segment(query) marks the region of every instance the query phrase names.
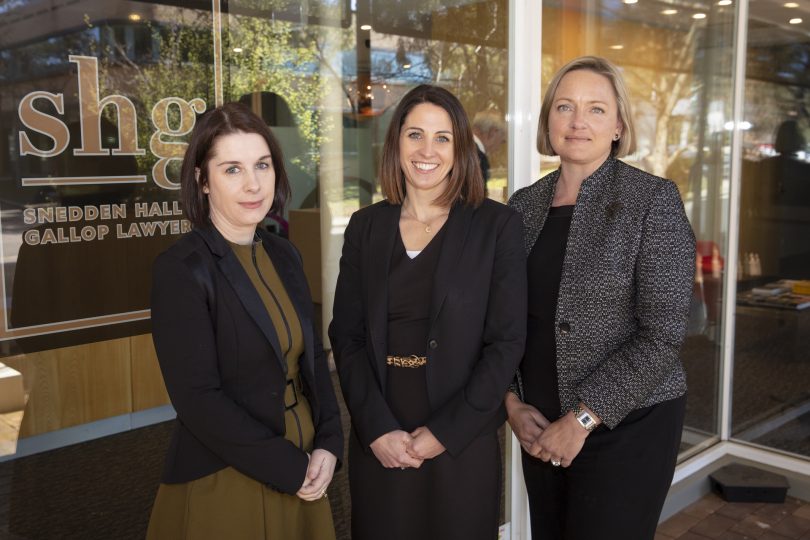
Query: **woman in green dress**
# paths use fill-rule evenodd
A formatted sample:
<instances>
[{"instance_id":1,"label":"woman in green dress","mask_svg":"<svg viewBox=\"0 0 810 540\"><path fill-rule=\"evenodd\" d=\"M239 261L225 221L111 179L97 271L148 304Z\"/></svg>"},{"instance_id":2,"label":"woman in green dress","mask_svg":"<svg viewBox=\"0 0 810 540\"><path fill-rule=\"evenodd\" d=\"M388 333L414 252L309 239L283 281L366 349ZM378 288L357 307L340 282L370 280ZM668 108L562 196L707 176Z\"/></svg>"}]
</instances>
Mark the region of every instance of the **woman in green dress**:
<instances>
[{"instance_id":1,"label":"woman in green dress","mask_svg":"<svg viewBox=\"0 0 810 540\"><path fill-rule=\"evenodd\" d=\"M247 538L328 539L335 536L327 490L343 447L338 407L321 344L313 325L312 303L298 252L289 242L257 227L270 211L281 212L290 192L279 144L266 125L243 104L226 104L206 113L198 122L185 155L181 173L182 203L193 230L157 258L154 267L152 301L153 338L166 386L178 416L150 522L147 538Z\"/></svg>"}]
</instances>

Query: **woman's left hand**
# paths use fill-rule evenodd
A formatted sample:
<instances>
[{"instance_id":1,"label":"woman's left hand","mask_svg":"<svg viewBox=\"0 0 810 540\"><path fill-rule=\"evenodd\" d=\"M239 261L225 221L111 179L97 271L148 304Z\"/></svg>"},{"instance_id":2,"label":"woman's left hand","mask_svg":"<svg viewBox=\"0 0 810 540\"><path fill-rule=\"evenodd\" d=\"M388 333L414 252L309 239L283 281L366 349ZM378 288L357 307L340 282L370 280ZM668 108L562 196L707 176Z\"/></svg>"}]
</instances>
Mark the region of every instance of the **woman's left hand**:
<instances>
[{"instance_id":1,"label":"woman's left hand","mask_svg":"<svg viewBox=\"0 0 810 540\"><path fill-rule=\"evenodd\" d=\"M322 498L325 494L328 486L332 479L337 460L336 456L327 450L319 449L315 449L311 455L304 482L302 486L297 493L298 498L308 501L312 501Z\"/></svg>"},{"instance_id":2,"label":"woman's left hand","mask_svg":"<svg viewBox=\"0 0 810 540\"><path fill-rule=\"evenodd\" d=\"M532 444L529 451L531 455L546 462L554 460L559 460L561 467L569 467L581 450L589 433L576 419L572 412L568 413L549 425Z\"/></svg>"},{"instance_id":3,"label":"woman's left hand","mask_svg":"<svg viewBox=\"0 0 810 540\"><path fill-rule=\"evenodd\" d=\"M443 453L446 449L438 440L427 427L421 426L411 433L413 439L407 450L410 455L415 458L424 460L433 458Z\"/></svg>"}]
</instances>

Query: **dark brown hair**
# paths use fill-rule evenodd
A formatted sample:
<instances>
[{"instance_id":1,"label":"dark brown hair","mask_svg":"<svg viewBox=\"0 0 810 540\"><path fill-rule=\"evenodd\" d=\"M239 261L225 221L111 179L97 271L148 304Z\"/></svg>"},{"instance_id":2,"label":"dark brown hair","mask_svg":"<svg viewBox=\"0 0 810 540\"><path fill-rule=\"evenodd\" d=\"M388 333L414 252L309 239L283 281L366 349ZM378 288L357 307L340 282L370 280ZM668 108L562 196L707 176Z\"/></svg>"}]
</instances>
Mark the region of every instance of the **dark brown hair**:
<instances>
[{"instance_id":1,"label":"dark brown hair","mask_svg":"<svg viewBox=\"0 0 810 540\"><path fill-rule=\"evenodd\" d=\"M454 163L449 175L448 189L433 202L441 206L450 207L458 201L476 207L485 199L484 182L469 120L459 100L449 90L433 85L420 85L408 92L400 101L393 114L385 139L382 155L379 177L383 194L391 204L402 204L405 197L405 177L400 164L400 133L406 117L415 106L425 103L433 104L445 110L451 119L453 134Z\"/></svg>"},{"instance_id":2,"label":"dark brown hair","mask_svg":"<svg viewBox=\"0 0 810 540\"><path fill-rule=\"evenodd\" d=\"M185 215L194 226L204 226L210 224L210 211L208 197L203 191L202 187L208 184L208 163L212 156L213 147L219 137L235 133L257 134L263 137L268 146L275 174L275 183L274 196L271 211L281 213L291 194L280 145L267 125L245 105L238 103L227 103L205 112L197 122L183 160L181 171L181 201ZM200 171L197 179L196 170Z\"/></svg>"}]
</instances>

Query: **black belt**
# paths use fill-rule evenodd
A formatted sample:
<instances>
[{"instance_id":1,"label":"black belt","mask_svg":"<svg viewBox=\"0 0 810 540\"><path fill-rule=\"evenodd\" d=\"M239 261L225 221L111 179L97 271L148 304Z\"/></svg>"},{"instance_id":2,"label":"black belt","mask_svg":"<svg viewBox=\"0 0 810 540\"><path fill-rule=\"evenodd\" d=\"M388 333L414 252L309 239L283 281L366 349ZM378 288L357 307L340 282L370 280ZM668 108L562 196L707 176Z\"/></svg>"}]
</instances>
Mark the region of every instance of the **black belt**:
<instances>
[{"instance_id":1,"label":"black belt","mask_svg":"<svg viewBox=\"0 0 810 540\"><path fill-rule=\"evenodd\" d=\"M289 379L285 382L287 387L291 387L292 393L292 403L288 404L287 394L287 390L285 387L285 411L288 411L296 407L299 403L298 398L298 392L302 390L302 385L301 381L300 376L296 376L294 379Z\"/></svg>"}]
</instances>

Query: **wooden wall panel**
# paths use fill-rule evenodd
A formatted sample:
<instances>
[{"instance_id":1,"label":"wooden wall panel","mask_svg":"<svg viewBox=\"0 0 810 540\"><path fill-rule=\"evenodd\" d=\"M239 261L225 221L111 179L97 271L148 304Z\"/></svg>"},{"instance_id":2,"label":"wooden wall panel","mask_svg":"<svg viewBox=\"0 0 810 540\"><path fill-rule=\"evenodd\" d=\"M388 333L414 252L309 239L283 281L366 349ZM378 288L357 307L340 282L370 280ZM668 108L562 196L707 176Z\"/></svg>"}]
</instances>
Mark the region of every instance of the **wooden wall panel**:
<instances>
[{"instance_id":1,"label":"wooden wall panel","mask_svg":"<svg viewBox=\"0 0 810 540\"><path fill-rule=\"evenodd\" d=\"M133 412L169 404L169 399L159 367L153 343L151 334L131 337L132 392L133 400Z\"/></svg>"},{"instance_id":2,"label":"wooden wall panel","mask_svg":"<svg viewBox=\"0 0 810 540\"><path fill-rule=\"evenodd\" d=\"M26 437L128 413L132 411L132 391L130 357L130 338L119 339L5 358L3 362L22 373L28 398L20 436Z\"/></svg>"}]
</instances>

